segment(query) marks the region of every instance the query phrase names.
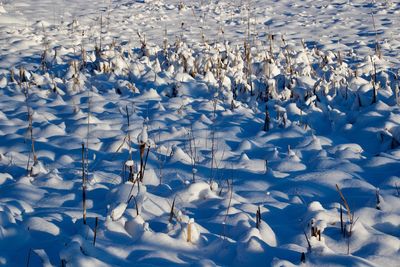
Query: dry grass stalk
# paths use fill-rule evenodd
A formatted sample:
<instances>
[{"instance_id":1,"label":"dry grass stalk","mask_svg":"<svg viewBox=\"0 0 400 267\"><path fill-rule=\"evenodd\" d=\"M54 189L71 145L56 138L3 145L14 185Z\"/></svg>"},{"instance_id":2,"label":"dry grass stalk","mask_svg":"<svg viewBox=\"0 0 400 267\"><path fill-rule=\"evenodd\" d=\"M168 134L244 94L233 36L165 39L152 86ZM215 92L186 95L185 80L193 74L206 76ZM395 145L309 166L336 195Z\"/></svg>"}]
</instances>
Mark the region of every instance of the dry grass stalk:
<instances>
[{"instance_id":1,"label":"dry grass stalk","mask_svg":"<svg viewBox=\"0 0 400 267\"><path fill-rule=\"evenodd\" d=\"M135 207L137 216L139 216L139 210L137 201L136 197L133 197L135 202ZM129 201L128 202L129 204Z\"/></svg>"},{"instance_id":2,"label":"dry grass stalk","mask_svg":"<svg viewBox=\"0 0 400 267\"><path fill-rule=\"evenodd\" d=\"M10 69L10 79L11 83L15 83L16 82L15 77L14 70L12 69Z\"/></svg>"},{"instance_id":3,"label":"dry grass stalk","mask_svg":"<svg viewBox=\"0 0 400 267\"><path fill-rule=\"evenodd\" d=\"M131 142L130 127L130 116L128 110L128 106L125 107L127 119L128 130L127 138L129 150L129 160L132 160L132 155ZM132 163L129 167L129 178L128 180L132 182L134 180L133 176L134 172L134 166ZM125 143L125 138L124 141Z\"/></svg>"},{"instance_id":4,"label":"dry grass stalk","mask_svg":"<svg viewBox=\"0 0 400 267\"><path fill-rule=\"evenodd\" d=\"M90 126L91 108L91 93L90 95L91 90L88 90L88 106L87 125L87 131L86 140L85 155L86 165L85 169L86 173L85 174L85 178L89 177L89 146L90 130Z\"/></svg>"},{"instance_id":5,"label":"dry grass stalk","mask_svg":"<svg viewBox=\"0 0 400 267\"><path fill-rule=\"evenodd\" d=\"M176 195L173 200L173 201L170 212L169 217L169 223L172 223L172 220L175 214L174 213L174 209L175 205Z\"/></svg>"},{"instance_id":6,"label":"dry grass stalk","mask_svg":"<svg viewBox=\"0 0 400 267\"><path fill-rule=\"evenodd\" d=\"M196 172L196 168L198 160L197 150L196 141L193 131L193 128L191 124L191 128L188 134L189 150L189 155L191 159L192 171L192 181L194 184L195 180Z\"/></svg>"},{"instance_id":7,"label":"dry grass stalk","mask_svg":"<svg viewBox=\"0 0 400 267\"><path fill-rule=\"evenodd\" d=\"M193 224L190 220L187 225L187 242L192 242L192 224Z\"/></svg>"},{"instance_id":8,"label":"dry grass stalk","mask_svg":"<svg viewBox=\"0 0 400 267\"><path fill-rule=\"evenodd\" d=\"M26 267L29 267L30 261L31 256L32 248L30 248L28 254L27 262Z\"/></svg>"},{"instance_id":9,"label":"dry grass stalk","mask_svg":"<svg viewBox=\"0 0 400 267\"><path fill-rule=\"evenodd\" d=\"M373 26L375 33L375 56L376 54L379 58L380 59L382 58L382 54L378 40L378 34L376 26L375 19L373 13L371 13L372 18Z\"/></svg>"},{"instance_id":10,"label":"dry grass stalk","mask_svg":"<svg viewBox=\"0 0 400 267\"><path fill-rule=\"evenodd\" d=\"M143 180L147 163L149 153L150 149L150 146L147 147L146 155L145 156L143 161L144 151L145 147L146 149L146 144L141 144L140 147L140 159L141 163L140 172L138 173L139 181L142 182L143 182Z\"/></svg>"},{"instance_id":11,"label":"dry grass stalk","mask_svg":"<svg viewBox=\"0 0 400 267\"><path fill-rule=\"evenodd\" d=\"M371 73L371 77L372 77L371 81L373 88L373 94L371 102L371 104L373 104L377 102L377 89L378 91L377 76L376 65L375 61L372 56L370 56L370 60L373 68L373 72Z\"/></svg>"},{"instance_id":12,"label":"dry grass stalk","mask_svg":"<svg viewBox=\"0 0 400 267\"><path fill-rule=\"evenodd\" d=\"M103 16L101 13L100 18L100 25L99 40L99 49L101 52L102 48L102 41L103 25Z\"/></svg>"},{"instance_id":13,"label":"dry grass stalk","mask_svg":"<svg viewBox=\"0 0 400 267\"><path fill-rule=\"evenodd\" d=\"M93 242L93 246L95 246L97 234L98 221L98 217L96 217L95 221L94 236Z\"/></svg>"},{"instance_id":14,"label":"dry grass stalk","mask_svg":"<svg viewBox=\"0 0 400 267\"><path fill-rule=\"evenodd\" d=\"M275 38L273 34L269 34L268 36L269 44L269 50L270 56L273 60L274 59L273 48L273 42Z\"/></svg>"},{"instance_id":15,"label":"dry grass stalk","mask_svg":"<svg viewBox=\"0 0 400 267\"><path fill-rule=\"evenodd\" d=\"M336 188L347 210L348 217L349 229L344 229L344 233L347 237L347 254L350 254L350 238L352 235L352 233L354 226L358 219L354 220L354 215L351 211L347 201L345 198L338 185L336 183Z\"/></svg>"},{"instance_id":16,"label":"dry grass stalk","mask_svg":"<svg viewBox=\"0 0 400 267\"><path fill-rule=\"evenodd\" d=\"M159 184L162 184L163 173L163 169L167 159L167 155L169 154L170 146L168 146L167 152L164 156L161 152L162 152L160 147L157 147L157 151L156 155L158 164ZM158 143L161 143L161 129L159 126L158 131ZM155 137L154 140L156 139Z\"/></svg>"},{"instance_id":17,"label":"dry grass stalk","mask_svg":"<svg viewBox=\"0 0 400 267\"><path fill-rule=\"evenodd\" d=\"M264 122L263 131L268 132L270 129L270 117L268 109L268 105L266 105L265 120Z\"/></svg>"},{"instance_id":18,"label":"dry grass stalk","mask_svg":"<svg viewBox=\"0 0 400 267\"><path fill-rule=\"evenodd\" d=\"M350 238L352 235L353 230L354 226L358 219L357 217L357 219L351 222L350 224L350 228L348 233L347 244L347 253L349 256L350 252Z\"/></svg>"},{"instance_id":19,"label":"dry grass stalk","mask_svg":"<svg viewBox=\"0 0 400 267\"><path fill-rule=\"evenodd\" d=\"M305 253L303 251L301 254L301 260L300 258L301 263L305 263L306 261Z\"/></svg>"},{"instance_id":20,"label":"dry grass stalk","mask_svg":"<svg viewBox=\"0 0 400 267\"><path fill-rule=\"evenodd\" d=\"M141 176L144 164L144 156L146 145L145 143L141 143L139 144L140 158L140 169L138 175L140 180L142 180L142 177Z\"/></svg>"},{"instance_id":21,"label":"dry grass stalk","mask_svg":"<svg viewBox=\"0 0 400 267\"><path fill-rule=\"evenodd\" d=\"M228 205L225 216L223 223L223 234L224 240L226 237L226 224L229 213L229 211L231 206L233 194L233 181L229 182L228 178L227 180L226 179L229 193L229 200Z\"/></svg>"},{"instance_id":22,"label":"dry grass stalk","mask_svg":"<svg viewBox=\"0 0 400 267\"><path fill-rule=\"evenodd\" d=\"M308 245L308 250L310 253L312 249L311 244L305 231L303 231L305 237Z\"/></svg>"},{"instance_id":23,"label":"dry grass stalk","mask_svg":"<svg viewBox=\"0 0 400 267\"><path fill-rule=\"evenodd\" d=\"M82 61L81 65L84 69L86 67L87 63L86 59L87 57L85 47L84 49L83 44L81 44L81 61Z\"/></svg>"},{"instance_id":24,"label":"dry grass stalk","mask_svg":"<svg viewBox=\"0 0 400 267\"><path fill-rule=\"evenodd\" d=\"M38 161L35 149L35 142L33 134L33 112L31 112L31 109L29 105L29 93L30 85L28 79L27 80L25 69L21 67L19 70L19 73L20 79L18 83L25 97L25 103L27 110L28 127L28 131L30 136L31 145L28 158L27 167L27 171L29 175L32 175L32 167L38 163ZM31 168L29 167L31 152L33 156L33 164Z\"/></svg>"},{"instance_id":25,"label":"dry grass stalk","mask_svg":"<svg viewBox=\"0 0 400 267\"><path fill-rule=\"evenodd\" d=\"M311 220L311 236L316 237L317 237L318 240L321 241L321 230L316 227L314 221L315 220Z\"/></svg>"},{"instance_id":26,"label":"dry grass stalk","mask_svg":"<svg viewBox=\"0 0 400 267\"><path fill-rule=\"evenodd\" d=\"M346 199L345 198L338 185L336 183L336 188L340 196L342 201L346 208L349 222L352 223L353 221L353 216L351 212L350 208Z\"/></svg>"},{"instance_id":27,"label":"dry grass stalk","mask_svg":"<svg viewBox=\"0 0 400 267\"><path fill-rule=\"evenodd\" d=\"M260 207L258 207L256 214L256 228L259 229L261 222L261 214Z\"/></svg>"},{"instance_id":28,"label":"dry grass stalk","mask_svg":"<svg viewBox=\"0 0 400 267\"><path fill-rule=\"evenodd\" d=\"M86 224L86 180L85 173L86 175L85 168L85 146L82 142L82 192L83 218L83 223Z\"/></svg>"},{"instance_id":29,"label":"dry grass stalk","mask_svg":"<svg viewBox=\"0 0 400 267\"><path fill-rule=\"evenodd\" d=\"M381 210L380 203L381 205L380 197L380 193L378 188L376 191L376 208L377 210Z\"/></svg>"},{"instance_id":30,"label":"dry grass stalk","mask_svg":"<svg viewBox=\"0 0 400 267\"><path fill-rule=\"evenodd\" d=\"M215 130L216 112L217 100L215 97L213 100L213 114L211 136L211 155L210 178L210 182L209 180L210 185L213 180L214 176L215 159L216 147L215 148L216 144L215 139L216 139L215 134L216 136Z\"/></svg>"},{"instance_id":31,"label":"dry grass stalk","mask_svg":"<svg viewBox=\"0 0 400 267\"><path fill-rule=\"evenodd\" d=\"M35 165L36 165L38 161L37 156L35 150L35 141L33 135L33 115L30 111L29 106L28 108L28 112L29 128L31 143L31 151L33 155L34 166Z\"/></svg>"},{"instance_id":32,"label":"dry grass stalk","mask_svg":"<svg viewBox=\"0 0 400 267\"><path fill-rule=\"evenodd\" d=\"M341 228L341 232L343 236L344 238L345 236L345 232L343 218L343 209L341 203L340 206L340 218Z\"/></svg>"}]
</instances>

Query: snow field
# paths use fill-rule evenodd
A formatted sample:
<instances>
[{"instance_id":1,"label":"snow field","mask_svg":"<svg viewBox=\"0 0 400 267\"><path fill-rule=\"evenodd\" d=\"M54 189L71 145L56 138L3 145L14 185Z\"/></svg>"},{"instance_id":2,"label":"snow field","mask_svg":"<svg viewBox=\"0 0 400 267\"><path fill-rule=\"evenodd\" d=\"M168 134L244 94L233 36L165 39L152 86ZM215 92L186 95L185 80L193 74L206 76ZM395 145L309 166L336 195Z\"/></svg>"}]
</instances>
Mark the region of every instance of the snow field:
<instances>
[{"instance_id":1,"label":"snow field","mask_svg":"<svg viewBox=\"0 0 400 267\"><path fill-rule=\"evenodd\" d=\"M132 264L143 266L197 265L202 266L298 265L317 266L395 266L400 259L399 166L400 124L397 38L394 38L400 7L396 1L376 1L367 5L362 1L302 1L251 1L250 8L239 1L93 1L89 3L40 0L35 6L29 1L4 1L0 8L1 45L0 60L0 264L7 266L121 266ZM245 47L248 8L252 12L250 37ZM86 210L86 226L83 217L83 204ZM378 28L373 28L371 11ZM374 51L375 42L379 43L380 51ZM301 263L301 253L305 253L305 263ZM86 174L83 188L82 171ZM340 217L342 208L343 230Z\"/></svg>"}]
</instances>

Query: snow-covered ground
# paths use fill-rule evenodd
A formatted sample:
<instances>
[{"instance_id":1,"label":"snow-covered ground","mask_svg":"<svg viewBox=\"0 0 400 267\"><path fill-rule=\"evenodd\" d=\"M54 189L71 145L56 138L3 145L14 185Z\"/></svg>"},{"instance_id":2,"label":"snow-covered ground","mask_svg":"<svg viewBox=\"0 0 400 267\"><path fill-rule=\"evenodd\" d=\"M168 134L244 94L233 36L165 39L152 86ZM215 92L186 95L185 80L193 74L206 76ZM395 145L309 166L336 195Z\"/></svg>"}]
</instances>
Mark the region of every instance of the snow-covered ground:
<instances>
[{"instance_id":1,"label":"snow-covered ground","mask_svg":"<svg viewBox=\"0 0 400 267\"><path fill-rule=\"evenodd\" d=\"M400 263L400 155L399 63L400 5L398 1L305 1L223 0L218 1L48 0L4 0L0 7L0 266L172 266L183 265L206 266L396 266Z\"/></svg>"}]
</instances>

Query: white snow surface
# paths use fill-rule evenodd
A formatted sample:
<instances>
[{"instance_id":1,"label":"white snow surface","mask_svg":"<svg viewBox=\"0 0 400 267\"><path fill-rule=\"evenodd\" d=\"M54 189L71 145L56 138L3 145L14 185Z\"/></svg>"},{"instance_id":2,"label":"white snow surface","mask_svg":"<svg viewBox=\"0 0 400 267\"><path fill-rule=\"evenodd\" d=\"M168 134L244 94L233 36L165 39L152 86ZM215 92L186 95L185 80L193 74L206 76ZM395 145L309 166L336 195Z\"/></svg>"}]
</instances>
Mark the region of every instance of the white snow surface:
<instances>
[{"instance_id":1,"label":"white snow surface","mask_svg":"<svg viewBox=\"0 0 400 267\"><path fill-rule=\"evenodd\" d=\"M398 266L400 259L400 110L399 88L400 60L400 2L395 0L355 1L223 0L145 0L70 0L3 0L0 6L0 266ZM305 252L305 263L301 263L301 254ZM87 207L85 225L83 207ZM83 206L83 188L86 200Z\"/></svg>"}]
</instances>

